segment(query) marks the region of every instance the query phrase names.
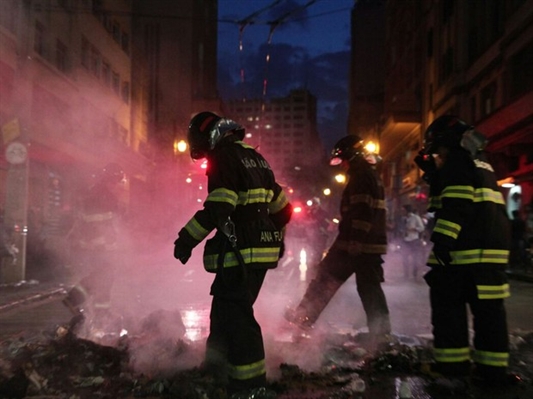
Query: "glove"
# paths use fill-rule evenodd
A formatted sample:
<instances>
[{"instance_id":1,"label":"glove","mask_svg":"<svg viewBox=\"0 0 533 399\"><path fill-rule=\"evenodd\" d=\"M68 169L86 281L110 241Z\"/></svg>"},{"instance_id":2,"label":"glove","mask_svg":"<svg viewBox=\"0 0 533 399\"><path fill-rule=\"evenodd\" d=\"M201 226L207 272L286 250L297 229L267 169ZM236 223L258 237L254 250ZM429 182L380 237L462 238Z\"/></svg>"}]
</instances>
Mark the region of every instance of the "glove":
<instances>
[{"instance_id":1,"label":"glove","mask_svg":"<svg viewBox=\"0 0 533 399\"><path fill-rule=\"evenodd\" d=\"M419 151L418 155L414 158L414 161L421 170L427 174L431 175L432 174L437 170L434 158L430 155L426 154L422 151Z\"/></svg>"},{"instance_id":2,"label":"glove","mask_svg":"<svg viewBox=\"0 0 533 399\"><path fill-rule=\"evenodd\" d=\"M433 249L433 253L435 257L439 263L440 264L444 266L450 265L452 261L452 258L450 254L450 250L451 249L446 246L441 244L435 243Z\"/></svg>"},{"instance_id":3,"label":"glove","mask_svg":"<svg viewBox=\"0 0 533 399\"><path fill-rule=\"evenodd\" d=\"M174 257L179 260L182 264L186 264L190 257L192 253L192 249L188 246L183 244L178 238L174 243Z\"/></svg>"}]
</instances>

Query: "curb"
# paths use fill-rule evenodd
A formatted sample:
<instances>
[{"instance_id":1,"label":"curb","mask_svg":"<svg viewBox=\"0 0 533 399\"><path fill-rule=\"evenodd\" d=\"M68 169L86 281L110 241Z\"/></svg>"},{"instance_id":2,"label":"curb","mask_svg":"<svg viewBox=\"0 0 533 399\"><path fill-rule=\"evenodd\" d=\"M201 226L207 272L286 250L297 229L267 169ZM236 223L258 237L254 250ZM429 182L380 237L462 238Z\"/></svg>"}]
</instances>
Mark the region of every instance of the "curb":
<instances>
[{"instance_id":1,"label":"curb","mask_svg":"<svg viewBox=\"0 0 533 399\"><path fill-rule=\"evenodd\" d=\"M21 298L8 303L2 304L0 306L0 312L5 312L10 310L14 308L38 302L43 301L52 297L56 296L65 295L67 291L65 288L56 288L51 290Z\"/></svg>"}]
</instances>

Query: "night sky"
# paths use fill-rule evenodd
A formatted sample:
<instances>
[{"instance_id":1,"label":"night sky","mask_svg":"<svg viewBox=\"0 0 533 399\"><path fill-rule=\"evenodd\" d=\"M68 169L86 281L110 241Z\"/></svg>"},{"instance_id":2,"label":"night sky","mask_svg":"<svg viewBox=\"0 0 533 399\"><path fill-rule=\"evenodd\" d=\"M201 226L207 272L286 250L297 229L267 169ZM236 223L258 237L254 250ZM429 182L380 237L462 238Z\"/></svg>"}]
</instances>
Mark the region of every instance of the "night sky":
<instances>
[{"instance_id":1,"label":"night sky","mask_svg":"<svg viewBox=\"0 0 533 399\"><path fill-rule=\"evenodd\" d=\"M350 16L354 0L219 0L218 43L218 85L222 99L241 99L283 97L292 89L306 87L317 99L319 132L326 149L330 149L337 139L345 135L348 104L348 72L350 56ZM242 39L243 49L239 50L240 39ZM244 72L244 80L240 76L241 68ZM265 97L263 83L266 79ZM249 17L249 24L242 24ZM271 61L266 62L268 53Z\"/></svg>"}]
</instances>

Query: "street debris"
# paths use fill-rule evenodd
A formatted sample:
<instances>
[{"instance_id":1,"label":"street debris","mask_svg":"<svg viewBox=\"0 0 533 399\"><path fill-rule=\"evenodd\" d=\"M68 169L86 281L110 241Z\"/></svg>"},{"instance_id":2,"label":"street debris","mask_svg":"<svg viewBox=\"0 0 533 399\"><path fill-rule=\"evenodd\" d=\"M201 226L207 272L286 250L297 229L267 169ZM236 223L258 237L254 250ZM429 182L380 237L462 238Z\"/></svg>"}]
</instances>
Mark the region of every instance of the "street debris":
<instances>
[{"instance_id":1,"label":"street debris","mask_svg":"<svg viewBox=\"0 0 533 399\"><path fill-rule=\"evenodd\" d=\"M116 339L114 347L79 337L67 326L59 326L53 331L30 337L16 337L0 342L0 398L13 399L34 398L65 399L171 398L194 399L230 399L225 391L215 385L213 379L191 360L201 358L205 343L184 340L182 334L173 340L163 331L162 320L175 320L176 314L158 312L147 317L136 334L126 334ZM366 398L365 394L376 389L389 390L394 397L405 399L415 397L416 390L424 385L424 370L431 361L431 344L426 338L393 335L373 351L367 348L368 336L362 332L355 334L332 334L324 343L322 368L314 371L305 370L296 365L284 363L279 365L280 374L268 387L233 395L231 399L269 399L280 398L333 399ZM533 376L533 333L520 331L512 336L511 368L528 382ZM144 347L149 360L141 360L134 348Z\"/></svg>"}]
</instances>

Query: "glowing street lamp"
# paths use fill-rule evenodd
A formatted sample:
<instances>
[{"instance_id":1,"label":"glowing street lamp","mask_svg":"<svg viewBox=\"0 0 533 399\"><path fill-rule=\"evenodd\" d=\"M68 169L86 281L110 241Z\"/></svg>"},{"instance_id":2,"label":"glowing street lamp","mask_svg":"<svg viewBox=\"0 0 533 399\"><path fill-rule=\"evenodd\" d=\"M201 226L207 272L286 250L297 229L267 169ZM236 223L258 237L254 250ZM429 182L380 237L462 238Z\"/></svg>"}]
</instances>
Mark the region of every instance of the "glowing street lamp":
<instances>
[{"instance_id":1,"label":"glowing street lamp","mask_svg":"<svg viewBox=\"0 0 533 399\"><path fill-rule=\"evenodd\" d=\"M341 183L341 184L346 182L346 176L343 174L336 174L334 178L337 183Z\"/></svg>"},{"instance_id":2,"label":"glowing street lamp","mask_svg":"<svg viewBox=\"0 0 533 399\"><path fill-rule=\"evenodd\" d=\"M174 154L183 153L186 151L187 151L187 145L186 141L182 139L178 141L179 140L175 139L173 144Z\"/></svg>"},{"instance_id":3,"label":"glowing street lamp","mask_svg":"<svg viewBox=\"0 0 533 399\"><path fill-rule=\"evenodd\" d=\"M368 141L364 147L367 152L373 154L378 154L378 145L372 141Z\"/></svg>"}]
</instances>

